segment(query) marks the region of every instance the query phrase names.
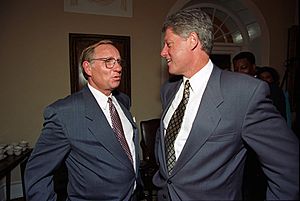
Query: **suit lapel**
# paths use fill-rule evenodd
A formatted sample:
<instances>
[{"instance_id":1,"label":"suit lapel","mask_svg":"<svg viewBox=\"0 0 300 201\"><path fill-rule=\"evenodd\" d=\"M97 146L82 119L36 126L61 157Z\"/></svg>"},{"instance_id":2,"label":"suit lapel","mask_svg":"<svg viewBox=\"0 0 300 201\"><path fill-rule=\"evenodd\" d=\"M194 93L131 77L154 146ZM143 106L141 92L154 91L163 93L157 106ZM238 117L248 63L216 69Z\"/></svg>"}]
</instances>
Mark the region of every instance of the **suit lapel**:
<instances>
[{"instance_id":1,"label":"suit lapel","mask_svg":"<svg viewBox=\"0 0 300 201\"><path fill-rule=\"evenodd\" d=\"M99 106L96 100L88 88L89 87L85 87L83 94L85 106L86 117L86 121L87 127L90 131L95 137L106 149L109 152L117 159L130 169L133 169L131 163L126 154L123 150L114 133L105 116L103 112Z\"/></svg>"},{"instance_id":2,"label":"suit lapel","mask_svg":"<svg viewBox=\"0 0 300 201\"><path fill-rule=\"evenodd\" d=\"M176 174L189 160L191 160L194 155L198 152L217 126L220 120L220 114L218 110L218 106L223 102L223 98L221 94L220 83L220 79L221 73L220 69L214 67L213 71L208 81L207 86L205 90L197 113L188 138L172 172L172 175Z\"/></svg>"}]
</instances>

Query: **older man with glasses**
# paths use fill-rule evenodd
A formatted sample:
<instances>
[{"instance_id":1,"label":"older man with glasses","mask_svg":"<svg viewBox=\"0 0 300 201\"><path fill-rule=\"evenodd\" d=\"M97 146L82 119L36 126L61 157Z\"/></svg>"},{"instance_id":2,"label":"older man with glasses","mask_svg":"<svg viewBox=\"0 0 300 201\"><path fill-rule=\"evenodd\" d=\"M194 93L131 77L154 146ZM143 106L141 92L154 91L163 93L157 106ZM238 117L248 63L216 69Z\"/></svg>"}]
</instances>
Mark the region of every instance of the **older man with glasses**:
<instances>
[{"instance_id":1,"label":"older man with glasses","mask_svg":"<svg viewBox=\"0 0 300 201\"><path fill-rule=\"evenodd\" d=\"M65 163L68 171L68 183L67 200L112 200L137 200L136 192L140 185L139 179L138 130L129 111L130 101L128 96L115 89L120 85L122 70L122 61L118 50L111 41L103 40L86 48L82 53L80 63L85 77L89 83L82 90L63 99L59 100L47 107L44 113L44 127L26 167L25 178L27 199L31 201L56 200L56 195L54 189L53 174L58 167Z\"/></svg>"}]
</instances>

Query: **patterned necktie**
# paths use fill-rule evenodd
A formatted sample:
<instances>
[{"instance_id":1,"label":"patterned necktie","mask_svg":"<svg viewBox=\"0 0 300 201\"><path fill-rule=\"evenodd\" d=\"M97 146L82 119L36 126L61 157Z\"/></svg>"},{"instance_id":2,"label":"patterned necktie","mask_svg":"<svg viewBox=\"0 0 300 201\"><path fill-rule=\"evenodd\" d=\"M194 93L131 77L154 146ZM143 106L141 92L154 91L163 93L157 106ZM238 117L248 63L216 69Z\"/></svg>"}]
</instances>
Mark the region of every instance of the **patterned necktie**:
<instances>
[{"instance_id":1,"label":"patterned necktie","mask_svg":"<svg viewBox=\"0 0 300 201\"><path fill-rule=\"evenodd\" d=\"M118 113L113 103L112 104L112 100L109 96L108 100L110 113L110 114L112 122L113 131L115 132L116 136L122 147L125 152L130 160L133 165L133 161L130 150L125 137L121 121Z\"/></svg>"},{"instance_id":2,"label":"patterned necktie","mask_svg":"<svg viewBox=\"0 0 300 201\"><path fill-rule=\"evenodd\" d=\"M180 103L175 111L172 116L168 125L165 136L165 146L166 154L167 168L170 175L172 171L176 161L174 145L175 140L180 130L183 118L187 103L188 103L190 93L189 88L190 90L190 84L188 80L186 80L184 88L183 97Z\"/></svg>"}]
</instances>

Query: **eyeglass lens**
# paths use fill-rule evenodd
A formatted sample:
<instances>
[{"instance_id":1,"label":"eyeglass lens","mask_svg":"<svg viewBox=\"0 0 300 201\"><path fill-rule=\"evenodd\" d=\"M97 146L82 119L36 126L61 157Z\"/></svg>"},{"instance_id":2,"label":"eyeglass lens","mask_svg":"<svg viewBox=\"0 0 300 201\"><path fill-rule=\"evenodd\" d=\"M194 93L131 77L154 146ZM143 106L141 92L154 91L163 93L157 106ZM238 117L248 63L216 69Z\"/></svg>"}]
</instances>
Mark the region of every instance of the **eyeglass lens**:
<instances>
[{"instance_id":1,"label":"eyeglass lens","mask_svg":"<svg viewBox=\"0 0 300 201\"><path fill-rule=\"evenodd\" d=\"M114 67L116 62L117 62L122 68L124 63L123 60L119 59L111 58L94 58L96 59L92 59L89 61L98 60L103 61L105 64L107 69L108 68L110 69Z\"/></svg>"}]
</instances>

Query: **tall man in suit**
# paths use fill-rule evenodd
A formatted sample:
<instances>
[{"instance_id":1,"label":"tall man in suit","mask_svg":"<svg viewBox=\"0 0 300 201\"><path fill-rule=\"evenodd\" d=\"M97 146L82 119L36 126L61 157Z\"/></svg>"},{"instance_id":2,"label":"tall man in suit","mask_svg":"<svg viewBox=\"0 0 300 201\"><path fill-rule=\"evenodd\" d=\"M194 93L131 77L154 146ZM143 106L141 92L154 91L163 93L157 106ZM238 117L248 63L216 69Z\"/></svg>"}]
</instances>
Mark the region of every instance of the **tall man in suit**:
<instances>
[{"instance_id":1,"label":"tall man in suit","mask_svg":"<svg viewBox=\"0 0 300 201\"><path fill-rule=\"evenodd\" d=\"M182 79L173 82L168 81L162 86L161 97L163 110L161 120L161 125L157 135L156 146L156 155L159 169L153 178L153 182L158 188L158 200L198 200L241 200L241 194L244 164L247 152L247 146L251 147L257 154L264 172L268 179L267 199L298 200L299 196L299 143L293 132L287 127L286 123L267 97L269 89L266 83L257 79L244 75L222 70L213 64L209 58L212 47L213 35L212 23L208 15L198 8L192 8L179 11L166 19L163 28L165 43L160 55L165 58L167 62L169 73L177 75L182 75Z\"/></svg>"},{"instance_id":2,"label":"tall man in suit","mask_svg":"<svg viewBox=\"0 0 300 201\"><path fill-rule=\"evenodd\" d=\"M25 178L27 197L30 201L44 201L56 200L56 195L53 188L53 173L61 164L65 163L68 171L68 185L67 200L74 201L92 200L96 201L111 200L109 201L122 200L128 201L136 199L135 192L139 185L138 174L139 167L138 148L138 133L137 128L129 111L130 101L128 96L115 90L120 84L122 68L120 53L111 41L103 40L83 50L80 61L84 75L88 79L88 84L82 90L52 104L45 109L44 116L44 127L26 167ZM114 116L119 116L116 121ZM120 120L121 124L115 125Z\"/></svg>"}]
</instances>

